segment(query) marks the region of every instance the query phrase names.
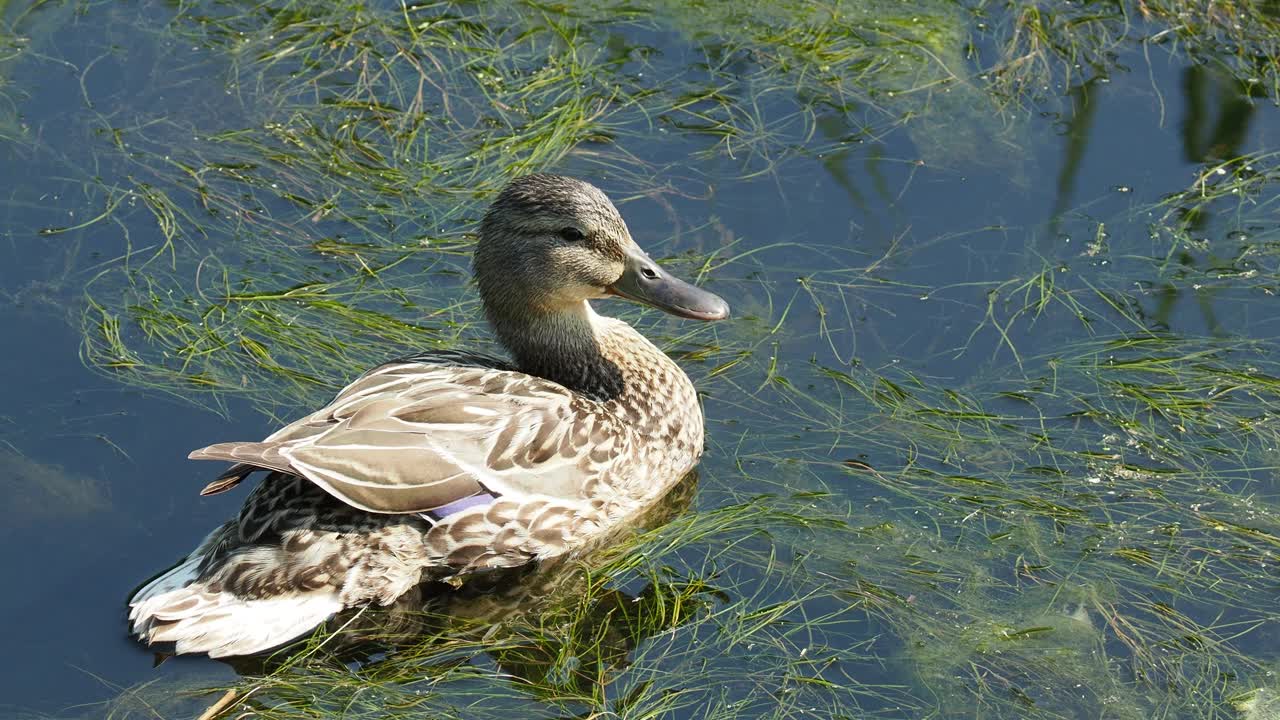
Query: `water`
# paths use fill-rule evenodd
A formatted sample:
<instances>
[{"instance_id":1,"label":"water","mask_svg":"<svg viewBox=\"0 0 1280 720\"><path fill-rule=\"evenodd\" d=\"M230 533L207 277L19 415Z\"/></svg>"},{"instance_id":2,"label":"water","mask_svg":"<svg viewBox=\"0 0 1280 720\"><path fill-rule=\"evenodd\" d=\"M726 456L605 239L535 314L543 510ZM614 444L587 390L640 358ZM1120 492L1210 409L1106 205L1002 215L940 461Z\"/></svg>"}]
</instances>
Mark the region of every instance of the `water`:
<instances>
[{"instance_id":1,"label":"water","mask_svg":"<svg viewBox=\"0 0 1280 720\"><path fill-rule=\"evenodd\" d=\"M610 108L615 145L585 141L546 167L592 179L618 199L636 240L687 275L711 255L708 283L735 307L731 324L699 329L646 314L643 327L679 354L706 395L710 444L692 513L710 513L763 493L845 519L830 537L779 523L770 546L778 567L752 567L695 543L654 561L705 576L729 598L722 617L653 634L617 673L613 699L668 671L707 691L688 668L744 663L756 679L670 711L676 716L828 715L804 701L895 717L921 717L939 697L944 717L1013 716L1021 708L1084 717L1104 706L1124 718L1169 705L1173 717L1197 717L1262 684L1275 632L1276 451L1266 412L1273 407L1278 269L1268 158L1253 160L1261 176L1212 206L1177 245L1162 200L1188 189L1223 160L1273 148L1280 124L1264 83L1248 98L1229 74L1171 47L1120 44L1109 68L1052 73L1019 102L992 97L952 36L972 31L973 16L944 4L926 46L948 69L967 68L973 77L943 88L922 66L882 64L879 94L808 112L787 86L761 93L754 64L800 60L756 36L763 56L733 55L734 32L721 36L695 15L608 26L592 42L641 88L741 80L727 89L744 132L722 136L723 107L632 116ZM237 510L243 495L195 496L216 468L185 461L187 451L215 441L258 437L330 393L332 386L409 342L484 341L464 282L466 255L420 249L425 239L448 245L473 221L495 179L484 168L546 160L529 149L475 150L476 178L454 168L448 187L378 143L409 130L349 110L355 132L343 135L340 106L313 137L298 118L371 80L353 65L291 90L311 65L289 53L301 16L261 11L262 22L221 23L245 8L21 2L4 9L12 58L0 64L0 293L1 461L12 468L0 556L11 577L0 603L7 643L0 693L16 714L102 717L122 691L159 678L163 689L235 683L227 665L185 657L153 668L151 654L125 637L124 598ZM372 313L356 318L308 303L236 304L200 320L234 340L224 348L142 332L137 307L197 317L219 292L271 292L325 282L327 296ZM725 644L733 608L746 616L793 600L768 637ZM1109 380L1109 362L1135 357L1117 341L1155 338L1168 364ZM99 322L120 317L135 370L93 369L112 359ZM484 129L485 98L471 95L423 111ZM255 338L308 378L296 381L252 361L241 336ZM320 339L294 355L282 340L315 330L354 333L322 358ZM517 687L497 705L554 715L554 703ZM1154 686L1207 687L1220 665L1231 679L1200 702ZM1179 638L1232 636L1231 651L1171 649ZM343 175L352 159L404 169L403 176ZM318 241L379 244L391 251L313 252ZM828 612L832 621L798 640L784 629ZM999 38L975 34L979 55L990 59ZM796 658L808 651L839 659L810 668ZM1088 665L1093 647L1125 662ZM1161 652L1204 668L1170 670ZM846 686L829 696L800 676ZM1075 694L1064 682L1074 673L1092 688ZM387 106L411 106L409 93L387 97ZM815 370L816 365L844 373L844 385Z\"/></svg>"}]
</instances>

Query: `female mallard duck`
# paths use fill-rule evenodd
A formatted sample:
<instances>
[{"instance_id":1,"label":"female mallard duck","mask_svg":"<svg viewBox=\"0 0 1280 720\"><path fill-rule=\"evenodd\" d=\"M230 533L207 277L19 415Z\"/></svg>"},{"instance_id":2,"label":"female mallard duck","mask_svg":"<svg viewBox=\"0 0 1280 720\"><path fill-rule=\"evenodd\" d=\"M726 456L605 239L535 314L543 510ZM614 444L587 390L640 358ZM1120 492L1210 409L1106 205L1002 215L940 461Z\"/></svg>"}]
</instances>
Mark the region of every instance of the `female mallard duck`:
<instances>
[{"instance_id":1,"label":"female mallard duck","mask_svg":"<svg viewBox=\"0 0 1280 720\"><path fill-rule=\"evenodd\" d=\"M419 583L489 568L511 567L577 550L652 504L697 463L703 443L703 418L693 385L680 367L625 322L595 314L588 300L619 295L697 321L727 318L729 310L723 299L670 276L636 245L618 211L598 188L570 178L539 174L516 179L501 192L482 221L472 266L488 320L512 361L465 353L431 353L375 367L341 391L332 403L258 442L219 443L193 452L190 457L236 463L205 489L205 495L227 490L258 469L270 472L247 499L238 517L217 528L177 566L140 588L130 600L132 632L146 643L173 642L176 652L229 656L258 652L294 639L346 607L374 602L386 605Z\"/></svg>"}]
</instances>

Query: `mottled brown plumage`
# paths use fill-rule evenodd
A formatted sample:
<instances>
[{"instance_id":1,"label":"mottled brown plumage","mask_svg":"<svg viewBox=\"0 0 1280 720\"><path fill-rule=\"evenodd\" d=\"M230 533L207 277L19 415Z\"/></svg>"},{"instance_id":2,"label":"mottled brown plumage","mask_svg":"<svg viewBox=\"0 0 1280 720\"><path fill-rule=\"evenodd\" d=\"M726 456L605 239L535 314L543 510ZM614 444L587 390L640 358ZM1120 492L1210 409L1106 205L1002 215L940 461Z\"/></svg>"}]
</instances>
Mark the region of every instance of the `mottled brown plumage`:
<instances>
[{"instance_id":1,"label":"mottled brown plumage","mask_svg":"<svg viewBox=\"0 0 1280 720\"><path fill-rule=\"evenodd\" d=\"M670 277L636 247L615 208L597 188L568 178L535 174L515 181L498 196L482 224L473 264L489 323L515 362L456 352L422 355L374 368L344 389L328 406L286 426L262 441L221 443L191 453L192 458L230 461L235 464L206 487L204 494L228 491L257 469L269 471L236 518L214 531L179 565L140 589L131 600L132 631L148 643L175 642L177 652L206 652L214 656L249 654L293 639L342 609L366 603L390 604L418 583L484 569L512 567L578 550L649 507L698 461L703 441L702 415L693 386L677 365L625 322L596 315L587 300L618 294L686 317L708 320L728 315L723 300Z\"/></svg>"}]
</instances>

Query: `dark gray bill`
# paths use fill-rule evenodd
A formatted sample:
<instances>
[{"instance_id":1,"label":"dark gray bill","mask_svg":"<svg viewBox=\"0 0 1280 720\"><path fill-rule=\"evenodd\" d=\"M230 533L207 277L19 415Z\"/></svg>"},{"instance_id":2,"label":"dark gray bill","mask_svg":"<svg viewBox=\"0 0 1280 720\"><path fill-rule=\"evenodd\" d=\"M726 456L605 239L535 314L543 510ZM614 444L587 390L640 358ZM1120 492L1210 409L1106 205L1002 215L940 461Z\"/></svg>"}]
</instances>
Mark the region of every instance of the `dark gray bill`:
<instances>
[{"instance_id":1,"label":"dark gray bill","mask_svg":"<svg viewBox=\"0 0 1280 720\"><path fill-rule=\"evenodd\" d=\"M607 289L612 294L650 305L680 317L705 321L725 319L729 314L729 306L720 297L670 275L636 245L627 253L623 275Z\"/></svg>"}]
</instances>

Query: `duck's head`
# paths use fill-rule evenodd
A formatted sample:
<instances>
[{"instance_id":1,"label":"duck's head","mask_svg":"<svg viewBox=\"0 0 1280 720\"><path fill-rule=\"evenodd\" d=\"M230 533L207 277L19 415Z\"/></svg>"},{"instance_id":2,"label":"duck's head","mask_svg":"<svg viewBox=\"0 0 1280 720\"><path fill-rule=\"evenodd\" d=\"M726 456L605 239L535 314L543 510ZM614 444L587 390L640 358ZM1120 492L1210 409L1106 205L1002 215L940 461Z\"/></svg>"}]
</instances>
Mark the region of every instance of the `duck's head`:
<instances>
[{"instance_id":1,"label":"duck's head","mask_svg":"<svg viewBox=\"0 0 1280 720\"><path fill-rule=\"evenodd\" d=\"M672 276L657 264L634 242L622 217L604 193L591 184L563 176L534 174L511 181L493 202L483 220L473 262L476 279L490 317L505 316L556 315L581 308L586 300L617 296L643 303L681 317L700 320L716 320L728 317L729 307L722 298Z\"/></svg>"}]
</instances>

